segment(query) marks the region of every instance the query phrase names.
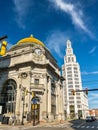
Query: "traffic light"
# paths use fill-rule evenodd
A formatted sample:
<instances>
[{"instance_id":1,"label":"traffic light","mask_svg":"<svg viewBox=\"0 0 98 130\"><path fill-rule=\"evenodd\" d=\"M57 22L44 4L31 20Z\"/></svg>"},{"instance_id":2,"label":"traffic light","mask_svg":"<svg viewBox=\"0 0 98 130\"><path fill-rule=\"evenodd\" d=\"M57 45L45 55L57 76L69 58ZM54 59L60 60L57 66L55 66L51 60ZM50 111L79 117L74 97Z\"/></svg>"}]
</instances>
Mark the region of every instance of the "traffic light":
<instances>
[{"instance_id":1,"label":"traffic light","mask_svg":"<svg viewBox=\"0 0 98 130\"><path fill-rule=\"evenodd\" d=\"M28 90L25 90L25 95L29 94L28 93Z\"/></svg>"},{"instance_id":2,"label":"traffic light","mask_svg":"<svg viewBox=\"0 0 98 130\"><path fill-rule=\"evenodd\" d=\"M36 92L32 91L32 98L35 97L35 93Z\"/></svg>"},{"instance_id":3,"label":"traffic light","mask_svg":"<svg viewBox=\"0 0 98 130\"><path fill-rule=\"evenodd\" d=\"M6 41L2 41L1 45L1 49L0 54L2 56L6 54L6 52L7 42Z\"/></svg>"},{"instance_id":4,"label":"traffic light","mask_svg":"<svg viewBox=\"0 0 98 130\"><path fill-rule=\"evenodd\" d=\"M72 95L75 95L75 90L72 90Z\"/></svg>"},{"instance_id":5,"label":"traffic light","mask_svg":"<svg viewBox=\"0 0 98 130\"><path fill-rule=\"evenodd\" d=\"M85 93L86 91L86 95L88 95L88 88L86 88Z\"/></svg>"}]
</instances>

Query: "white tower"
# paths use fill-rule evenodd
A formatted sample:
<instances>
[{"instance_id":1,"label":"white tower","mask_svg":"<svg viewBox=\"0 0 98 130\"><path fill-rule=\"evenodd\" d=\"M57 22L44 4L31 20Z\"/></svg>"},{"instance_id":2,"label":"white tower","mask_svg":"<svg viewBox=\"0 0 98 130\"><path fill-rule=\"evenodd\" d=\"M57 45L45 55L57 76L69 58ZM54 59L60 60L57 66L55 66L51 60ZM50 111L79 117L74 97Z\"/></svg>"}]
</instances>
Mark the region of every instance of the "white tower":
<instances>
[{"instance_id":1,"label":"white tower","mask_svg":"<svg viewBox=\"0 0 98 130\"><path fill-rule=\"evenodd\" d=\"M64 110L65 108L67 118L71 118L76 117L74 118L83 117L83 119L86 115L85 113L88 108L88 99L86 95L85 96L84 92L79 93L75 93L75 97L72 93L72 90L77 90L77 89L81 90L82 88L81 76L80 71L80 67L78 63L76 61L76 57L73 53L73 50L71 46L71 42L69 39L66 44L66 56L64 56L64 65L62 67L62 74L65 79L64 83L63 81L64 89Z\"/></svg>"}]
</instances>

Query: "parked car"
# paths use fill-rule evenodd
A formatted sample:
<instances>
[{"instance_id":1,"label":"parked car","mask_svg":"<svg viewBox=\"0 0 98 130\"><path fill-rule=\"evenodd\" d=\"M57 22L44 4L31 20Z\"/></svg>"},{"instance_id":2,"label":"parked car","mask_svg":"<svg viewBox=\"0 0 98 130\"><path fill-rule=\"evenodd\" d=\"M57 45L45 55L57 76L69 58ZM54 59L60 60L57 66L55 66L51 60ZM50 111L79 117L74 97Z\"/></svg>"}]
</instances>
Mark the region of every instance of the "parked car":
<instances>
[{"instance_id":1,"label":"parked car","mask_svg":"<svg viewBox=\"0 0 98 130\"><path fill-rule=\"evenodd\" d=\"M90 116L94 119L92 120L95 121L96 120L95 116Z\"/></svg>"},{"instance_id":2,"label":"parked car","mask_svg":"<svg viewBox=\"0 0 98 130\"><path fill-rule=\"evenodd\" d=\"M97 119L93 116L87 116L86 118L86 122L91 122L96 120Z\"/></svg>"}]
</instances>

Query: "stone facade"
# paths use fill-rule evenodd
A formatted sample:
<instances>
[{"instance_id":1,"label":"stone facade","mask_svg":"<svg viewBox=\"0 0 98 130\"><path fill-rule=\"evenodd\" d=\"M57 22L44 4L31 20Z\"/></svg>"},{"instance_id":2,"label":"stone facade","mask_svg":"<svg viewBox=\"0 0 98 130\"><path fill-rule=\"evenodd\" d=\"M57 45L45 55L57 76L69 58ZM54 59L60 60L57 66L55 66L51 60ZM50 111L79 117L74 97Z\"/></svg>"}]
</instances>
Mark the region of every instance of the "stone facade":
<instances>
[{"instance_id":1,"label":"stone facade","mask_svg":"<svg viewBox=\"0 0 98 130\"><path fill-rule=\"evenodd\" d=\"M29 38L25 43L25 39L22 43L18 43L13 46L6 54L6 55L0 58L0 105L2 109L1 113L7 116L15 115L18 121L24 123L22 122L27 122L31 121L35 118L39 121L49 121L60 120L64 120L63 98L62 76L61 78L60 74L60 69L57 64L56 61L49 51L46 47L33 40L33 36L30 41Z\"/></svg>"}]
</instances>

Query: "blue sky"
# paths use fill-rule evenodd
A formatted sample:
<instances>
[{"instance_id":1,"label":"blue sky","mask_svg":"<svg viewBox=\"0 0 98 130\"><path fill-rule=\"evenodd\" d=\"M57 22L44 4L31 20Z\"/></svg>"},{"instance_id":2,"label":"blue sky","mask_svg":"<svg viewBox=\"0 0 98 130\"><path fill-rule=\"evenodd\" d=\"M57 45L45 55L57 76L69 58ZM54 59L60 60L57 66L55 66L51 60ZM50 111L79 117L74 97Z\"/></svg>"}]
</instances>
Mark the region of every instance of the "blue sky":
<instances>
[{"instance_id":1,"label":"blue sky","mask_svg":"<svg viewBox=\"0 0 98 130\"><path fill-rule=\"evenodd\" d=\"M71 40L73 49L81 68L82 78L83 88L98 88L98 62L97 58L98 54L98 8L97 10L98 4L98 0L44 0L9 0L3 1L5 0L0 0L0 36L2 36L6 34L8 35L8 49L14 44L22 38L30 36L30 34L32 34L37 38L43 42L45 43L45 44L49 49L57 61L59 66L61 67L61 66L64 62L63 58L65 54L66 42L67 38ZM94 91L96 92L89 92L88 96L89 98L89 104L90 108L98 108L98 91Z\"/></svg>"}]
</instances>

